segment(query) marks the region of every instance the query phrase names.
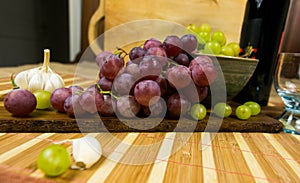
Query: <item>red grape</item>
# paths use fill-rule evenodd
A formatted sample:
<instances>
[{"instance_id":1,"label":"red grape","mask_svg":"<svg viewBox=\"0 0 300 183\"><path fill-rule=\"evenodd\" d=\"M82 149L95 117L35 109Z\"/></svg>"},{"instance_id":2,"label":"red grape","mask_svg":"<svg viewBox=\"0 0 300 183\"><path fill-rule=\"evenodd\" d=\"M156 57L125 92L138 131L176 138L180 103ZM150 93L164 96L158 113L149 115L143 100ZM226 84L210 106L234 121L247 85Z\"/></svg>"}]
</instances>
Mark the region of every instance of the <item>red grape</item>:
<instances>
[{"instance_id":1,"label":"red grape","mask_svg":"<svg viewBox=\"0 0 300 183\"><path fill-rule=\"evenodd\" d=\"M209 86L210 84L214 82L217 76L217 71L213 64L199 64L197 65L195 65L192 70L192 78L195 84L201 87Z\"/></svg>"},{"instance_id":2,"label":"red grape","mask_svg":"<svg viewBox=\"0 0 300 183\"><path fill-rule=\"evenodd\" d=\"M161 65L164 66L166 65L168 60L166 52L162 47L152 47L147 50L145 55L147 56L151 56L160 62Z\"/></svg>"},{"instance_id":3,"label":"red grape","mask_svg":"<svg viewBox=\"0 0 300 183\"><path fill-rule=\"evenodd\" d=\"M139 103L137 102L133 96L129 95L125 95L123 96L122 96L117 100L116 107L119 114L124 117L128 118L132 118L136 116L139 112L141 107Z\"/></svg>"},{"instance_id":4,"label":"red grape","mask_svg":"<svg viewBox=\"0 0 300 183\"><path fill-rule=\"evenodd\" d=\"M81 86L75 85L73 85L69 87L74 95L74 93L80 93L84 91L84 90Z\"/></svg>"},{"instance_id":5,"label":"red grape","mask_svg":"<svg viewBox=\"0 0 300 183\"><path fill-rule=\"evenodd\" d=\"M174 59L175 62L181 65L188 66L189 66L190 63L189 58L185 53L179 53L179 55L177 55Z\"/></svg>"},{"instance_id":6,"label":"red grape","mask_svg":"<svg viewBox=\"0 0 300 183\"><path fill-rule=\"evenodd\" d=\"M36 107L37 103L36 97L29 91L24 89L15 89L7 93L7 94L4 99L4 106L7 111L11 113L15 116L20 116L18 117L26 116L31 113L33 112Z\"/></svg>"},{"instance_id":7,"label":"red grape","mask_svg":"<svg viewBox=\"0 0 300 183\"><path fill-rule=\"evenodd\" d=\"M152 38L150 39L145 41L143 49L144 48L146 50L147 50L152 47L162 47L162 42L154 38Z\"/></svg>"},{"instance_id":8,"label":"red grape","mask_svg":"<svg viewBox=\"0 0 300 183\"><path fill-rule=\"evenodd\" d=\"M142 110L143 114L149 117L149 118L154 117L164 117L166 113L167 109L167 107L165 102L161 97L160 100L158 100L155 104L148 106L142 106Z\"/></svg>"},{"instance_id":9,"label":"red grape","mask_svg":"<svg viewBox=\"0 0 300 183\"><path fill-rule=\"evenodd\" d=\"M86 112L84 111L79 103L79 99L80 95L76 94L74 94L72 95L67 98L66 99L64 103L64 110L67 114L70 117L81 116Z\"/></svg>"},{"instance_id":10,"label":"red grape","mask_svg":"<svg viewBox=\"0 0 300 183\"><path fill-rule=\"evenodd\" d=\"M142 81L139 81L141 82L137 83L134 89L134 96L138 103L144 106L149 106L150 102L150 100L152 104L156 103L159 99L161 95L161 93L159 85L158 86L157 82L150 80L146 80Z\"/></svg>"},{"instance_id":11,"label":"red grape","mask_svg":"<svg viewBox=\"0 0 300 183\"><path fill-rule=\"evenodd\" d=\"M145 55L146 51L146 50L140 47L135 47L131 49L129 53L129 57L130 59L133 63L137 63L138 64L141 60L144 55Z\"/></svg>"},{"instance_id":12,"label":"red grape","mask_svg":"<svg viewBox=\"0 0 300 183\"><path fill-rule=\"evenodd\" d=\"M142 76L155 75L160 75L162 71L162 66L159 61L155 58L151 56L145 56L141 62L140 62L139 66L140 72Z\"/></svg>"},{"instance_id":13,"label":"red grape","mask_svg":"<svg viewBox=\"0 0 300 183\"><path fill-rule=\"evenodd\" d=\"M113 83L113 90L114 94L121 95L129 95L131 90L132 89L134 85L136 80L135 79L131 74L125 73L123 73L116 77Z\"/></svg>"},{"instance_id":14,"label":"red grape","mask_svg":"<svg viewBox=\"0 0 300 183\"><path fill-rule=\"evenodd\" d=\"M187 35L183 35L180 40L182 41L183 46L183 50L189 53L190 53L196 50L198 44L196 36L192 34L185 34Z\"/></svg>"},{"instance_id":15,"label":"red grape","mask_svg":"<svg viewBox=\"0 0 300 183\"><path fill-rule=\"evenodd\" d=\"M123 58L120 57L115 55L109 55L105 60L100 70L100 73L105 77L108 79L113 80L119 73L123 67L124 66L124 62Z\"/></svg>"},{"instance_id":16,"label":"red grape","mask_svg":"<svg viewBox=\"0 0 300 183\"><path fill-rule=\"evenodd\" d=\"M102 77L98 82L98 83L100 87L103 91L111 91L113 82L112 81L107 79L106 77Z\"/></svg>"},{"instance_id":17,"label":"red grape","mask_svg":"<svg viewBox=\"0 0 300 183\"><path fill-rule=\"evenodd\" d=\"M51 104L53 108L60 112L65 112L64 107L64 103L66 99L67 98L72 95L72 90L69 88L59 88L55 90L54 90L51 95L50 100Z\"/></svg>"},{"instance_id":18,"label":"red grape","mask_svg":"<svg viewBox=\"0 0 300 183\"><path fill-rule=\"evenodd\" d=\"M82 93L79 99L79 102L82 108L87 112L93 114L97 112L98 111L97 109L101 107L102 104L103 106L104 100L103 95L98 92L90 90L87 90L83 93Z\"/></svg>"},{"instance_id":19,"label":"red grape","mask_svg":"<svg viewBox=\"0 0 300 183\"><path fill-rule=\"evenodd\" d=\"M109 95L103 95L104 99L104 103L98 108L98 112L100 115L101 116L113 116L114 114L114 110L116 107L116 101Z\"/></svg>"},{"instance_id":20,"label":"red grape","mask_svg":"<svg viewBox=\"0 0 300 183\"><path fill-rule=\"evenodd\" d=\"M137 79L141 77L139 65L134 63L129 63L131 64L127 64L124 72L130 74L135 78Z\"/></svg>"},{"instance_id":21,"label":"red grape","mask_svg":"<svg viewBox=\"0 0 300 183\"><path fill-rule=\"evenodd\" d=\"M190 85L186 87L181 90L182 95L186 96L187 99L192 103L199 103L205 99L207 97L208 93L208 87L201 87L197 86L193 83L190 84Z\"/></svg>"},{"instance_id":22,"label":"red grape","mask_svg":"<svg viewBox=\"0 0 300 183\"><path fill-rule=\"evenodd\" d=\"M163 96L167 93L168 87L168 83L165 77L160 76L154 81L156 81L160 88L161 94L161 96Z\"/></svg>"},{"instance_id":23,"label":"red grape","mask_svg":"<svg viewBox=\"0 0 300 183\"><path fill-rule=\"evenodd\" d=\"M177 118L181 116L181 115L185 115L189 111L191 107L191 103L182 95L177 94L179 93L173 93L175 94L171 95L167 101L167 108L169 113L168 113L171 118Z\"/></svg>"},{"instance_id":24,"label":"red grape","mask_svg":"<svg viewBox=\"0 0 300 183\"><path fill-rule=\"evenodd\" d=\"M174 57L178 55L182 50L183 46L183 44L179 37L174 35L171 35L166 37L163 43L163 46L166 51L168 57Z\"/></svg>"},{"instance_id":25,"label":"red grape","mask_svg":"<svg viewBox=\"0 0 300 183\"><path fill-rule=\"evenodd\" d=\"M189 66L190 70L192 70L194 66L200 64L204 64L208 63L209 64L213 64L213 62L211 58L207 56L198 56L196 57L191 61Z\"/></svg>"},{"instance_id":26,"label":"red grape","mask_svg":"<svg viewBox=\"0 0 300 183\"><path fill-rule=\"evenodd\" d=\"M108 51L104 51L100 53L96 56L96 62L99 67L100 68L101 68L103 64L107 57L112 55L114 54Z\"/></svg>"},{"instance_id":27,"label":"red grape","mask_svg":"<svg viewBox=\"0 0 300 183\"><path fill-rule=\"evenodd\" d=\"M173 67L167 70L167 72L166 77L170 84L172 86L177 89L183 88L187 86L192 82L191 77L191 71L186 66L180 65L176 65L178 66L173 66Z\"/></svg>"}]
</instances>

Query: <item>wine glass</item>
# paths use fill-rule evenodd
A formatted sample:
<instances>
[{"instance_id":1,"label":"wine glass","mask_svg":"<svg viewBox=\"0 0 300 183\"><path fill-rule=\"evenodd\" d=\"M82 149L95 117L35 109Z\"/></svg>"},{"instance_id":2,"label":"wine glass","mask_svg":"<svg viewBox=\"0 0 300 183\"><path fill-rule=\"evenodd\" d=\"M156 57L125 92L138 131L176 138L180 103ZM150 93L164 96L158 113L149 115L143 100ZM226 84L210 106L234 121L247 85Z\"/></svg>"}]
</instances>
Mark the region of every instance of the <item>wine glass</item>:
<instances>
[{"instance_id":1,"label":"wine glass","mask_svg":"<svg viewBox=\"0 0 300 183\"><path fill-rule=\"evenodd\" d=\"M274 86L278 94L281 98L285 104L285 108L282 114L278 118L279 121L282 122L284 126L283 131L286 132L296 134L300 134L300 53L280 53L278 56L278 60L277 65L275 70L274 81Z\"/></svg>"}]
</instances>

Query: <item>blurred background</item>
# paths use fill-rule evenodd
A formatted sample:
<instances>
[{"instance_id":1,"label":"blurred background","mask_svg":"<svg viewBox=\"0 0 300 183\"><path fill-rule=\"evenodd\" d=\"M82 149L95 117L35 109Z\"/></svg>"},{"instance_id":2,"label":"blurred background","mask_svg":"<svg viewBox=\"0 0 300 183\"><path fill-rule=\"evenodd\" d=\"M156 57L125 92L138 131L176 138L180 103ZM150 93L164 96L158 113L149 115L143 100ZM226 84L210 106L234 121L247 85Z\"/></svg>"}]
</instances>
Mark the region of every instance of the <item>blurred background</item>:
<instances>
[{"instance_id":1,"label":"blurred background","mask_svg":"<svg viewBox=\"0 0 300 183\"><path fill-rule=\"evenodd\" d=\"M80 51L81 27L81 6L82 0L9 0L9 1L0 1L0 66L15 66L23 64L38 63L43 60L43 49L47 48L51 49L51 60L62 62L68 62L76 60L76 58Z\"/></svg>"}]
</instances>

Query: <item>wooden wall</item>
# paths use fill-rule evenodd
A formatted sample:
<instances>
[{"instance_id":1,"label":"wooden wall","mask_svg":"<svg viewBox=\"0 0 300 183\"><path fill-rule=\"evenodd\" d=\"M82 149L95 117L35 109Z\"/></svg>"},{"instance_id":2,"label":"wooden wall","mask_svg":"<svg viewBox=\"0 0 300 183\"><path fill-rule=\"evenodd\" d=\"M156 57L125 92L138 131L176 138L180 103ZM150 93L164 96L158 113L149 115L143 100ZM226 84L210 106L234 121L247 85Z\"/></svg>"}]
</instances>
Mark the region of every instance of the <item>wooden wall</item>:
<instances>
[{"instance_id":1,"label":"wooden wall","mask_svg":"<svg viewBox=\"0 0 300 183\"><path fill-rule=\"evenodd\" d=\"M111 30L117 26L126 23L137 20L154 19L158 19L167 20L178 24L184 27L192 23L199 25L203 23L208 23L212 26L212 30L222 30L226 35L228 41L234 41L239 42L242 23L244 16L245 7L247 0L190 0L186 1L178 0L105 0L105 30ZM110 44L109 48L116 46L111 42L117 39L122 43L123 38L134 35L137 31L130 33L130 28L121 28L125 31L119 31L115 34L111 34L111 39L107 42L106 40L106 49L108 44ZM150 32L156 28L151 25L146 31ZM172 27L167 27L161 30L169 31Z\"/></svg>"}]
</instances>

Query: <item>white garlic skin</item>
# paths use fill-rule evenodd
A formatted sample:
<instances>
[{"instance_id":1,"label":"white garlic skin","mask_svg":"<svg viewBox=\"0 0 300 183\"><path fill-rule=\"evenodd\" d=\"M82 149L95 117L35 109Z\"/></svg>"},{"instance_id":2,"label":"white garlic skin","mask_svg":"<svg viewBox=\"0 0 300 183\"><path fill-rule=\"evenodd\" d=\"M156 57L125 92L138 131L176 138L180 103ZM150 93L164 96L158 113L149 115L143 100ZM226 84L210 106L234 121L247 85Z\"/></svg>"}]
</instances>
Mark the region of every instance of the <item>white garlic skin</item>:
<instances>
[{"instance_id":1,"label":"white garlic skin","mask_svg":"<svg viewBox=\"0 0 300 183\"><path fill-rule=\"evenodd\" d=\"M26 89L32 92L36 91L37 90L44 90L49 91L51 94L55 89L64 87L65 85L64 81L61 76L53 71L50 67L50 52L47 48L44 51L44 63L42 66L35 68L23 71L19 73L18 73L14 79L16 85L23 89Z\"/></svg>"},{"instance_id":2,"label":"white garlic skin","mask_svg":"<svg viewBox=\"0 0 300 183\"><path fill-rule=\"evenodd\" d=\"M93 137L88 136L72 140L73 146L72 155L74 159L75 163L74 162L75 169L77 165L77 163L82 164L83 162L84 166L85 167L77 167L77 168L81 169L85 169L89 168L98 161L101 157L102 153L102 149L100 144L98 140Z\"/></svg>"}]
</instances>

